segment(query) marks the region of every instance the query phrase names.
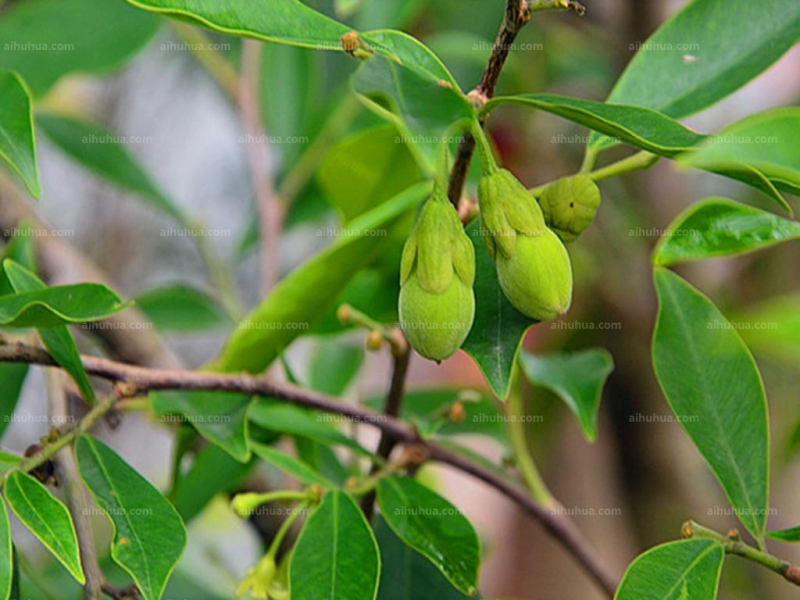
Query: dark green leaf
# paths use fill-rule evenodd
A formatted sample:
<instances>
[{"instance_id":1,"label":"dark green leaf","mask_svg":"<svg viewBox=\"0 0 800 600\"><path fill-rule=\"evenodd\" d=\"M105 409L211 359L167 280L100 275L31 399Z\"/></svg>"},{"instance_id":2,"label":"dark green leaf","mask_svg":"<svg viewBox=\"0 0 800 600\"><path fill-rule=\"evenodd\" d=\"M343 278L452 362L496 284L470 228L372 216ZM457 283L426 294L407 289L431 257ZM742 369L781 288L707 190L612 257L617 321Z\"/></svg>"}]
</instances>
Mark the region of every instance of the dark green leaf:
<instances>
[{"instance_id":1,"label":"dark green leaf","mask_svg":"<svg viewBox=\"0 0 800 600\"><path fill-rule=\"evenodd\" d=\"M471 331L462 347L475 361L495 394L501 399L505 399L509 393L512 371L525 334L536 322L517 311L507 300L499 284L494 264L481 237L480 223L476 221L466 229L475 247L476 261L476 277L474 288L476 303L475 320Z\"/></svg>"},{"instance_id":2,"label":"dark green leaf","mask_svg":"<svg viewBox=\"0 0 800 600\"><path fill-rule=\"evenodd\" d=\"M675 15L643 44L617 83L608 100L612 103L651 107L675 118L695 113L715 103L741 87L773 63L800 39L800 5L794 0L774 0L767 11L763 5L745 0L695 0Z\"/></svg>"},{"instance_id":3,"label":"dark green leaf","mask_svg":"<svg viewBox=\"0 0 800 600\"><path fill-rule=\"evenodd\" d=\"M409 546L427 558L457 589L470 596L476 594L480 559L480 543L473 527L460 511L446 500L428 488L411 478L390 477L379 480L377 494L382 516L398 537Z\"/></svg>"},{"instance_id":4,"label":"dark green leaf","mask_svg":"<svg viewBox=\"0 0 800 600\"><path fill-rule=\"evenodd\" d=\"M421 174L413 157L394 126L384 126L359 132L338 142L328 153L317 171L318 182L330 201L341 213L346 223L394 196L420 180Z\"/></svg>"},{"instance_id":5,"label":"dark green leaf","mask_svg":"<svg viewBox=\"0 0 800 600\"><path fill-rule=\"evenodd\" d=\"M2 420L0 420L0 439L12 421L22 388L29 370L28 364L2 363L0 366L0 391L0 415L2 415Z\"/></svg>"},{"instance_id":6,"label":"dark green leaf","mask_svg":"<svg viewBox=\"0 0 800 600\"><path fill-rule=\"evenodd\" d=\"M597 417L604 384L614 367L611 355L605 349L592 349L575 353L556 353L538 356L523 351L521 357L524 372L532 383L546 388L553 392L563 400L578 419L584 435L589 442L594 442L597 436Z\"/></svg>"},{"instance_id":7,"label":"dark green leaf","mask_svg":"<svg viewBox=\"0 0 800 600\"><path fill-rule=\"evenodd\" d=\"M467 600L474 598L480 600L480 596L472 597L459 592L428 560L401 541L382 518L378 517L374 526L375 534L381 553L381 578L377 600Z\"/></svg>"},{"instance_id":8,"label":"dark green leaf","mask_svg":"<svg viewBox=\"0 0 800 600\"><path fill-rule=\"evenodd\" d=\"M136 11L121 1L95 0L72 0L68 3L61 0L27 0L15 4L5 11L0 22L0 47L5 48L0 58L0 67L19 72L29 84L36 96L42 96L62 76L72 72L105 73L119 66L148 42L158 29L159 20L141 11Z\"/></svg>"},{"instance_id":9,"label":"dark green leaf","mask_svg":"<svg viewBox=\"0 0 800 600\"><path fill-rule=\"evenodd\" d=\"M429 184L421 184L406 191L359 218L348 226L348 235L342 237L330 247L297 269L280 283L266 300L241 322L213 366L222 371L245 371L256 373L268 367L289 344L319 321L359 270L378 256L391 228L405 215L422 201L430 190Z\"/></svg>"},{"instance_id":10,"label":"dark green leaf","mask_svg":"<svg viewBox=\"0 0 800 600\"><path fill-rule=\"evenodd\" d=\"M709 198L693 205L675 219L657 245L653 255L653 264L663 266L715 257L739 255L775 245L788 240L800 239L800 223L781 218L770 213L723 198Z\"/></svg>"},{"instance_id":11,"label":"dark green leaf","mask_svg":"<svg viewBox=\"0 0 800 600\"><path fill-rule=\"evenodd\" d=\"M219 446L239 462L247 462L250 457L247 414L252 401L251 396L218 392L184 391L167 391L151 393L153 411L158 415L180 414L205 438Z\"/></svg>"},{"instance_id":12,"label":"dark green leaf","mask_svg":"<svg viewBox=\"0 0 800 600\"><path fill-rule=\"evenodd\" d=\"M45 328L38 328L37 331L45 347L52 356L56 363L66 370L75 382L86 400L92 404L95 400L95 395L86 373L77 347L70 331L65 325ZM79 305L81 294L69 294L62 288L46 288L45 284L32 272L12 261L6 260L3 264L7 276L18 295L0 298L0 306L4 298L30 298L31 294L44 294L49 291L58 290L65 294L65 298L74 305ZM108 291L115 298L117 297L106 288L102 288ZM28 311L28 315L36 313ZM93 295L92 300L97 300ZM89 284L83 284L82 288Z\"/></svg>"},{"instance_id":13,"label":"dark green leaf","mask_svg":"<svg viewBox=\"0 0 800 600\"><path fill-rule=\"evenodd\" d=\"M759 372L750 352L730 323L708 299L678 276L663 268L656 268L655 279L659 302L659 312L653 342L653 360L658 380L670 405L685 429L718 478L740 520L756 539L763 539L768 513L769 466L769 442L768 419L765 393Z\"/></svg>"},{"instance_id":14,"label":"dark green leaf","mask_svg":"<svg viewBox=\"0 0 800 600\"><path fill-rule=\"evenodd\" d=\"M40 194L40 186L36 155L36 149L31 99L24 82L15 72L0 71L0 97L4 98L0 106L0 158L8 163L19 176L32 196L38 198ZM3 57L8 55L9 51L4 51Z\"/></svg>"},{"instance_id":15,"label":"dark green leaf","mask_svg":"<svg viewBox=\"0 0 800 600\"><path fill-rule=\"evenodd\" d=\"M656 547L639 556L629 567L615 595L615 600L716 600L720 575L725 553L723 547L712 540L698 539L691 539L664 544Z\"/></svg>"},{"instance_id":16,"label":"dark green leaf","mask_svg":"<svg viewBox=\"0 0 800 600\"><path fill-rule=\"evenodd\" d=\"M340 38L352 29L327 17L297 0L271 0L268 7L256 5L249 0L215 0L211 2L204 0L127 0L132 4L143 9L181 18L189 18L206 27L225 33L293 45L328 50L341 50Z\"/></svg>"},{"instance_id":17,"label":"dark green leaf","mask_svg":"<svg viewBox=\"0 0 800 600\"><path fill-rule=\"evenodd\" d=\"M81 476L99 507L107 514L114 527L114 539L111 546L111 555L115 562L131 575L145 600L156 600L160 598L168 580L182 553L186 543L186 532L182 520L172 505L163 497L159 491L102 442L87 436L79 437L75 446L78 466Z\"/></svg>"},{"instance_id":18,"label":"dark green leaf","mask_svg":"<svg viewBox=\"0 0 800 600\"><path fill-rule=\"evenodd\" d=\"M129 152L119 135L92 123L71 118L49 114L39 114L36 120L39 127L62 151L99 176L112 182L124 189L136 193L150 205L181 223L185 223L186 219L179 208L159 190L141 166Z\"/></svg>"},{"instance_id":19,"label":"dark green leaf","mask_svg":"<svg viewBox=\"0 0 800 600\"><path fill-rule=\"evenodd\" d=\"M666 115L653 109L615 104L605 104L577 98L545 94L531 94L516 96L500 97L493 99L486 104L483 110L485 114L500 105L513 103L540 109L557 115L641 149L663 156L672 157L700 143L705 137L690 130Z\"/></svg>"},{"instance_id":20,"label":"dark green leaf","mask_svg":"<svg viewBox=\"0 0 800 600\"><path fill-rule=\"evenodd\" d=\"M148 291L134 299L136 304L159 331L193 332L224 327L231 324L226 314L217 301L201 291L186 285L177 284L163 287Z\"/></svg>"},{"instance_id":21,"label":"dark green leaf","mask_svg":"<svg viewBox=\"0 0 800 600\"><path fill-rule=\"evenodd\" d=\"M10 526L5 500L0 496L0 599L5 600L10 600L12 588L14 571L13 549Z\"/></svg>"},{"instance_id":22,"label":"dark green leaf","mask_svg":"<svg viewBox=\"0 0 800 600\"><path fill-rule=\"evenodd\" d=\"M340 341L333 341L321 344L315 353L311 366L309 385L314 390L333 396L339 396L343 394L360 370L363 362L365 353L364 346Z\"/></svg>"},{"instance_id":23,"label":"dark green leaf","mask_svg":"<svg viewBox=\"0 0 800 600\"><path fill-rule=\"evenodd\" d=\"M256 455L279 470L288 474L295 478L299 482L306 485L318 484L328 488L337 487L333 483L317 472L312 467L301 460L288 455L270 446L255 443L253 446L253 450Z\"/></svg>"},{"instance_id":24,"label":"dark green leaf","mask_svg":"<svg viewBox=\"0 0 800 600\"><path fill-rule=\"evenodd\" d=\"M307 521L298 539L292 555L289 575L292 600L372 600L376 599L380 570L380 559L378 547L372 532L360 509L348 495L339 491L332 491L325 494L320 505Z\"/></svg>"},{"instance_id":25,"label":"dark green leaf","mask_svg":"<svg viewBox=\"0 0 800 600\"><path fill-rule=\"evenodd\" d=\"M780 541L791 543L796 543L800 542L800 526L789 529L771 531L767 533L767 537Z\"/></svg>"},{"instance_id":26,"label":"dark green leaf","mask_svg":"<svg viewBox=\"0 0 800 600\"><path fill-rule=\"evenodd\" d=\"M293 441L298 457L327 479L336 483L341 487L351 475L361 474L348 469L342 462L332 447L326 444L317 442L306 437L294 436Z\"/></svg>"},{"instance_id":27,"label":"dark green leaf","mask_svg":"<svg viewBox=\"0 0 800 600\"><path fill-rule=\"evenodd\" d=\"M242 463L234 459L225 451L218 446L209 444L203 448L195 455L192 465L186 473L179 476L174 493L174 505L184 522L189 522L202 512L215 496L222 492L232 492L242 484L256 462Z\"/></svg>"},{"instance_id":28,"label":"dark green leaf","mask_svg":"<svg viewBox=\"0 0 800 600\"><path fill-rule=\"evenodd\" d=\"M20 471L16 470L9 473L5 482L5 497L11 509L21 521L47 548L81 585L86 582L83 573L75 528L67 507L50 493L45 486L35 479Z\"/></svg>"}]
</instances>

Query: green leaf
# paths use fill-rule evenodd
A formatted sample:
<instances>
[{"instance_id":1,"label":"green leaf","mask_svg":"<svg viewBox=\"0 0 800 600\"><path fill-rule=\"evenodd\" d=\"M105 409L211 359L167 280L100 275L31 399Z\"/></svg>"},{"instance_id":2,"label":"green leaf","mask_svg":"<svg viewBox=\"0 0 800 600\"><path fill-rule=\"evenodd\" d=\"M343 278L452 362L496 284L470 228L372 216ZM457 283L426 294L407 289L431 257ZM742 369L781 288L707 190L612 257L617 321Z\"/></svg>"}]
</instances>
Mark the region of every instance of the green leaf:
<instances>
[{"instance_id":1,"label":"green leaf","mask_svg":"<svg viewBox=\"0 0 800 600\"><path fill-rule=\"evenodd\" d=\"M676 218L659 241L654 251L652 260L654 265L665 266L696 260L743 254L765 248L790 240L800 239L800 223L778 217L770 213L723 198L709 198L694 204Z\"/></svg>"},{"instance_id":2,"label":"green leaf","mask_svg":"<svg viewBox=\"0 0 800 600\"><path fill-rule=\"evenodd\" d=\"M253 423L265 429L291 435L302 436L324 444L345 446L361 454L370 454L363 447L331 425L338 417L324 413L290 405L278 400L263 398L258 398L252 406L248 416Z\"/></svg>"},{"instance_id":3,"label":"green leaf","mask_svg":"<svg viewBox=\"0 0 800 600\"><path fill-rule=\"evenodd\" d=\"M173 218L180 223L185 223L186 219L179 208L159 190L136 159L129 153L124 143L120 142L121 137L116 133L89 122L51 114L39 114L36 119L38 126L62 151L97 175L127 190L137 194L154 208Z\"/></svg>"},{"instance_id":4,"label":"green leaf","mask_svg":"<svg viewBox=\"0 0 800 600\"><path fill-rule=\"evenodd\" d=\"M548 94L531 94L525 95L493 98L482 109L482 114L487 114L497 106L505 104L518 104L546 111L557 115L641 149L662 156L671 157L692 147L704 140L706 136L695 133L661 112L648 108L615 104L607 104L575 98Z\"/></svg>"},{"instance_id":5,"label":"green leaf","mask_svg":"<svg viewBox=\"0 0 800 600\"><path fill-rule=\"evenodd\" d=\"M7 162L19 176L32 196L38 199L41 191L36 156L36 148L31 98L24 82L16 73L0 70L0 95L3 99L0 109L0 158ZM8 55L7 50L2 56Z\"/></svg>"},{"instance_id":6,"label":"green leaf","mask_svg":"<svg viewBox=\"0 0 800 600\"><path fill-rule=\"evenodd\" d=\"M404 55L409 55L405 63L396 59L377 55L363 63L355 74L353 82L354 88L372 109L395 124L401 134L401 139L415 155L419 163L429 173L433 172L441 143L451 134L456 123L475 119L475 112L465 95L460 91L450 75L431 51L408 36L386 30L379 40L382 48L391 47Z\"/></svg>"},{"instance_id":7,"label":"green leaf","mask_svg":"<svg viewBox=\"0 0 800 600\"><path fill-rule=\"evenodd\" d=\"M585 437L590 442L595 442L597 435L597 417L603 389L606 380L614 368L612 356L605 349L592 349L574 353L554 353L538 357L523 350L521 357L524 372L532 383L545 387L560 397L577 417Z\"/></svg>"},{"instance_id":8,"label":"green leaf","mask_svg":"<svg viewBox=\"0 0 800 600\"><path fill-rule=\"evenodd\" d=\"M298 539L293 552L289 569L290 593L293 600L375 600L377 592L380 569L380 555L374 536L360 509L348 495L339 491L332 491L325 494L320 505L307 521Z\"/></svg>"},{"instance_id":9,"label":"green leaf","mask_svg":"<svg viewBox=\"0 0 800 600\"><path fill-rule=\"evenodd\" d=\"M767 532L766 536L772 539L789 543L800 543L800 526L788 529L778 530Z\"/></svg>"},{"instance_id":10,"label":"green leaf","mask_svg":"<svg viewBox=\"0 0 800 600\"><path fill-rule=\"evenodd\" d=\"M155 413L160 416L171 414L180 414L206 439L219 446L239 462L247 462L250 457L247 414L253 399L247 395L199 391L165 391L151 393L152 406Z\"/></svg>"},{"instance_id":11,"label":"green leaf","mask_svg":"<svg viewBox=\"0 0 800 600\"><path fill-rule=\"evenodd\" d=\"M271 0L268 7L258 6L247 0L217 0L210 2L203 0L127 0L132 4L146 10L181 18L188 18L206 27L224 33L286 44L323 50L341 50L340 38L352 29L316 11L297 0Z\"/></svg>"},{"instance_id":12,"label":"green leaf","mask_svg":"<svg viewBox=\"0 0 800 600\"><path fill-rule=\"evenodd\" d=\"M659 302L659 310L653 342L653 360L657 377L667 399L682 425L719 480L740 520L756 539L762 540L767 521L769 478L769 436L766 398L760 374L750 352L733 327L710 300L678 276L665 269L657 268L654 273Z\"/></svg>"},{"instance_id":13,"label":"green leaf","mask_svg":"<svg viewBox=\"0 0 800 600\"><path fill-rule=\"evenodd\" d=\"M181 284L175 284L162 287L145 292L136 298L135 302L138 308L143 311L156 328L162 331L193 332L219 328L229 326L230 322L224 310L217 301L205 293L192 287Z\"/></svg>"},{"instance_id":14,"label":"green leaf","mask_svg":"<svg viewBox=\"0 0 800 600\"><path fill-rule=\"evenodd\" d=\"M317 174L318 182L332 204L339 210L346 223L420 181L421 174L413 157L405 144L400 142L400 137L396 127L389 125L356 133L342 140L332 147L320 165Z\"/></svg>"},{"instance_id":15,"label":"green leaf","mask_svg":"<svg viewBox=\"0 0 800 600\"><path fill-rule=\"evenodd\" d=\"M486 248L480 232L480 223L476 221L466 229L475 247L476 263L476 279L474 285L476 303L475 320L471 331L461 348L474 359L494 393L502 400L509 395L512 372L525 334L536 322L516 310L507 300L499 284L494 264Z\"/></svg>"},{"instance_id":16,"label":"green leaf","mask_svg":"<svg viewBox=\"0 0 800 600\"><path fill-rule=\"evenodd\" d=\"M724 548L712 540L692 539L667 543L653 548L639 556L629 567L624 576L615 595L615 600L716 600L722 565L724 561Z\"/></svg>"},{"instance_id":17,"label":"green leaf","mask_svg":"<svg viewBox=\"0 0 800 600\"><path fill-rule=\"evenodd\" d=\"M12 238L6 245L2 260L10 259L26 268L32 272L36 271L33 243L33 228L29 221L24 218L17 227ZM0 296L11 294L15 293L14 288L10 281L4 269L0 268Z\"/></svg>"},{"instance_id":18,"label":"green leaf","mask_svg":"<svg viewBox=\"0 0 800 600\"><path fill-rule=\"evenodd\" d=\"M10 600L12 588L14 571L13 548L9 519L5 501L0 495L0 600Z\"/></svg>"},{"instance_id":19,"label":"green leaf","mask_svg":"<svg viewBox=\"0 0 800 600\"><path fill-rule=\"evenodd\" d=\"M5 482L5 498L13 512L20 520L47 548L81 585L85 583L85 577L83 573L75 528L67 507L50 493L45 486L32 477L20 471L16 470L9 473Z\"/></svg>"},{"instance_id":20,"label":"green leaf","mask_svg":"<svg viewBox=\"0 0 800 600\"><path fill-rule=\"evenodd\" d=\"M0 420L0 439L2 437L12 420L29 368L27 364L4 363L0 365L0 397L0 415L2 415L2 420Z\"/></svg>"},{"instance_id":21,"label":"green leaf","mask_svg":"<svg viewBox=\"0 0 800 600\"><path fill-rule=\"evenodd\" d=\"M691 151L679 156L678 161L686 165L716 172L737 171L744 165L761 173L780 190L800 195L800 149L796 143L800 132L800 108L788 107L768 111L751 116L726 128Z\"/></svg>"},{"instance_id":22,"label":"green leaf","mask_svg":"<svg viewBox=\"0 0 800 600\"><path fill-rule=\"evenodd\" d=\"M0 67L16 71L27 81L36 96L43 96L59 78L71 72L105 73L120 66L151 39L159 27L159 20L141 11L136 11L121 1L93 0L72 0L68 3L57 0L28 0L21 3L16 3L3 13L3 18L0 22L0 47L5 48L0 58Z\"/></svg>"},{"instance_id":23,"label":"green leaf","mask_svg":"<svg viewBox=\"0 0 800 600\"><path fill-rule=\"evenodd\" d=\"M77 347L70 331L65 325L36 329L45 347L55 360L73 379L86 400L91 404L96 400L94 392L85 370ZM31 294L42 294L54 290L65 291L58 288L48 288L35 274L10 260L6 260L3 264L7 276L18 295L0 298L0 306L4 298L29 298ZM66 299L74 303L80 303L80 294L70 294ZM108 290L111 295L116 296Z\"/></svg>"},{"instance_id":24,"label":"green leaf","mask_svg":"<svg viewBox=\"0 0 800 600\"><path fill-rule=\"evenodd\" d=\"M0 450L0 475L4 476L6 472L12 468L17 466L24 461L23 457L10 453Z\"/></svg>"},{"instance_id":25,"label":"green leaf","mask_svg":"<svg viewBox=\"0 0 800 600\"><path fill-rule=\"evenodd\" d=\"M348 227L347 234L282 280L267 299L240 323L213 366L220 371L246 371L256 374L269 366L288 345L320 320L359 270L379 255L390 230L400 219L421 202L430 191L428 183L415 186L355 220Z\"/></svg>"},{"instance_id":26,"label":"green leaf","mask_svg":"<svg viewBox=\"0 0 800 600\"><path fill-rule=\"evenodd\" d=\"M189 470L178 478L176 486L173 491L175 508L186 524L200 514L216 495L222 492L232 492L241 486L252 469L256 461L242 463L232 458L230 454L215 445L209 444L203 448L196 454Z\"/></svg>"},{"instance_id":27,"label":"green leaf","mask_svg":"<svg viewBox=\"0 0 800 600\"><path fill-rule=\"evenodd\" d=\"M38 327L43 328L90 322L109 318L125 307L117 295L105 286L97 284L81 284L46 288L41 283L42 287L31 291L21 291L15 295L0 296L0 326L18 328ZM31 272L8 258L3 263L3 268L9 278L14 278L20 284L30 278Z\"/></svg>"},{"instance_id":28,"label":"green leaf","mask_svg":"<svg viewBox=\"0 0 800 600\"><path fill-rule=\"evenodd\" d=\"M321 344L312 359L309 384L312 389L333 396L339 396L343 394L360 370L364 360L365 351L363 344L355 345L351 343L339 341Z\"/></svg>"},{"instance_id":29,"label":"green leaf","mask_svg":"<svg viewBox=\"0 0 800 600\"><path fill-rule=\"evenodd\" d=\"M256 455L279 470L292 476L299 482L306 485L318 484L329 489L337 486L316 471L309 465L301 460L288 455L270 446L254 443L253 450Z\"/></svg>"},{"instance_id":30,"label":"green leaf","mask_svg":"<svg viewBox=\"0 0 800 600\"><path fill-rule=\"evenodd\" d=\"M102 442L86 435L77 439L75 447L79 472L99 507L107 514L114 527L114 539L111 545L111 556L133 579L145 600L156 600L161 597L167 582L181 555L186 543L186 532L182 520L172 505L163 497L159 491Z\"/></svg>"},{"instance_id":31,"label":"green leaf","mask_svg":"<svg viewBox=\"0 0 800 600\"><path fill-rule=\"evenodd\" d=\"M413 479L405 477L387 477L378 482L377 495L383 518L401 540L428 559L457 589L470 596L476 594L480 559L480 543L473 527L460 511L445 499Z\"/></svg>"},{"instance_id":32,"label":"green leaf","mask_svg":"<svg viewBox=\"0 0 800 600\"><path fill-rule=\"evenodd\" d=\"M794 0L774 0L766 11L763 5L745 0L696 0L677 13L643 44L615 86L608 99L610 103L650 107L676 118L692 114L715 103L741 87L772 64L800 39L800 5Z\"/></svg>"},{"instance_id":33,"label":"green leaf","mask_svg":"<svg viewBox=\"0 0 800 600\"><path fill-rule=\"evenodd\" d=\"M299 458L327 479L342 487L351 475L358 475L353 467L349 470L342 462L332 446L314 441L306 437L296 436L293 439L295 449Z\"/></svg>"},{"instance_id":34,"label":"green leaf","mask_svg":"<svg viewBox=\"0 0 800 600\"><path fill-rule=\"evenodd\" d=\"M480 600L480 596L475 597L467 596L456 589L428 560L405 544L391 529L383 518L378 517L374 526L375 535L381 552L381 577L378 595L378 600L467 600L471 598Z\"/></svg>"}]
</instances>

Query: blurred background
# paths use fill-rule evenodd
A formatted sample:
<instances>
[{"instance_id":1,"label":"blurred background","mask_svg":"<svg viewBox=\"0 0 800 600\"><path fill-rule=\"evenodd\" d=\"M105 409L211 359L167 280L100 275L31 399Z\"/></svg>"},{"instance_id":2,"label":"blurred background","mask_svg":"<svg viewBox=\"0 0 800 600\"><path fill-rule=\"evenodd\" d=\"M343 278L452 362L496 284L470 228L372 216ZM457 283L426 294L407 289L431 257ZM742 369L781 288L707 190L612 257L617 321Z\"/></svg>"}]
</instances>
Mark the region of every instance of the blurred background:
<instances>
[{"instance_id":1,"label":"blurred background","mask_svg":"<svg viewBox=\"0 0 800 600\"><path fill-rule=\"evenodd\" d=\"M43 191L40 202L30 201L6 172L0 173L0 231L6 239L32 211L47 231L36 238L42 270L50 282L105 279L126 297L147 300L183 285L201 291L213 308L203 331L183 331L149 314L155 325L79 334L85 351L109 350L120 358L151 365L198 367L216 355L234 324L225 313L239 314L260 302L258 245L250 160L263 160L279 187L290 181L296 195L280 239L280 270L284 275L330 243L341 220L317 175L321 159L356 134L385 124L350 94L349 79L358 62L342 54L263 45L259 110L270 139L249 138L239 108L200 63L213 53L238 70L243 49L239 39L209 33L202 43L191 36L191 27L158 20L158 28L129 62L102 75L75 74L60 78L39 97L38 110L86 118L116 133L163 195L198 224L196 232L182 229L143 199L95 177L41 131L37 138ZM594 225L569 249L575 265L576 292L573 308L563 321L534 328L524 343L532 352L605 346L617 364L603 395L598 441L589 446L572 416L554 397L539 389L526 389L531 445L552 490L618 575L641 550L679 536L681 523L690 518L724 532L737 525L718 483L670 412L653 375L649 349L656 309L649 255L664 229L685 207L707 196L725 196L769 209L768 200L744 185L662 161L650 171L602 182L603 204ZM772 436L772 529L796 526L800 520L800 292L800 246L786 244L749 256L698 263L679 271L713 299L729 319L742 324L780 322L779 328L744 330L764 377L770 404ZM684 2L657 0L586 0L587 15L542 13L520 34L497 93L549 92L603 100L639 45ZM505 499L462 475L438 469L428 474L476 525L486 545L481 588L485 597L539 600L600 599L600 592L556 543ZM398 27L420 38L440 56L466 91L479 81L503 12L504 0L359 0L334 4L328 0L306 2L360 29ZM488 125L504 164L531 188L578 170L589 132L553 115L510 107L497 110ZM235 580L262 552L255 530L233 518L219 500L190 525L190 546L176 579L201 580L197 588L174 587L171 598L226 598ZM391 363L385 353L365 354L363 332L342 332L332 323L324 334L304 338L290 348L286 359L303 383L324 381L325 367L353 373L342 394L354 401L380 395L388 384ZM800 101L800 47L796 47L762 76L711 109L685 121L706 134L755 112ZM121 427L105 436L136 467L162 488L168 483L173 436L169 427L142 416L126 416ZM797 591L768 571L733 558L725 567L720 598L789 600ZM409 383L411 390L468 388L489 391L469 357L460 353L440 366L413 358ZM399 242L375 268L377 283L348 298L357 308L377 307L375 317L393 322ZM32 418L9 424L1 448L19 453L49 428ZM61 598L57 570L32 542L22 550L34 573L53 572L41 582L42 597ZM19 412L31 415L48 413L43 375L37 370L27 379ZM30 0L8 0L0 9L0 41L5 18ZM499 460L503 448L476 438L473 447ZM798 564L800 552L782 544L781 555ZM602 158L608 162L630 151L619 147ZM57 51L41 51L37 60L56 60ZM239 299L219 293L226 281ZM466 194L476 196L473 176ZM0 52L0 67L12 59Z\"/></svg>"}]
</instances>

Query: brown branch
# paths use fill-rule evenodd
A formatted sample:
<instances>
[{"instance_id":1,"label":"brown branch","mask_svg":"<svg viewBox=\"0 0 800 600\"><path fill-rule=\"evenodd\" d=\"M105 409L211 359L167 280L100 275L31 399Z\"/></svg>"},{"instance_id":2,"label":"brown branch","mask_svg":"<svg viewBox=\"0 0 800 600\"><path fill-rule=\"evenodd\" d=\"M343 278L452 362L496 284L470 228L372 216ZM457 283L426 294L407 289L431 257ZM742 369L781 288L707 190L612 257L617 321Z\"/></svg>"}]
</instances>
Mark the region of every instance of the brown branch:
<instances>
[{"instance_id":1,"label":"brown branch","mask_svg":"<svg viewBox=\"0 0 800 600\"><path fill-rule=\"evenodd\" d=\"M524 490L489 470L433 442L422 440L415 431L396 418L379 414L364 408L345 404L335 398L288 384L270 381L263 377L239 374L224 374L175 370L157 370L128 365L97 357L83 356L82 361L88 374L114 382L118 395L127 397L159 390L219 391L275 398L297 405L343 416L356 422L369 424L379 429L396 443L408 444L420 450L432 460L452 466L486 483L508 497L543 525L587 571L611 598L618 583L568 516L562 511L544 508L532 500ZM81 433L87 431L98 418L114 406L114 401L110 400L95 406L89 414L72 429L63 433L61 438L21 465L20 469L29 470L39 465ZM51 356L41 348L21 344L0 345L0 362L12 362L56 366Z\"/></svg>"}]
</instances>

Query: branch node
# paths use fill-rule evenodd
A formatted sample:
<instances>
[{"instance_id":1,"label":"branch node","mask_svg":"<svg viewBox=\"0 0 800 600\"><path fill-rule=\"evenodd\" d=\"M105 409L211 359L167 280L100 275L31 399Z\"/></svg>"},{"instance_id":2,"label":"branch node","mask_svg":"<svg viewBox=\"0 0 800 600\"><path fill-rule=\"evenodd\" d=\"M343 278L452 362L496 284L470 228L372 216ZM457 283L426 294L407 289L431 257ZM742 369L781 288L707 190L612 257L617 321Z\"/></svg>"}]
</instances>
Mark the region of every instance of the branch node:
<instances>
[{"instance_id":1,"label":"branch node","mask_svg":"<svg viewBox=\"0 0 800 600\"><path fill-rule=\"evenodd\" d=\"M142 391L136 383L132 381L116 381L113 385L114 392L120 400L130 399L134 398L142 393Z\"/></svg>"}]
</instances>

